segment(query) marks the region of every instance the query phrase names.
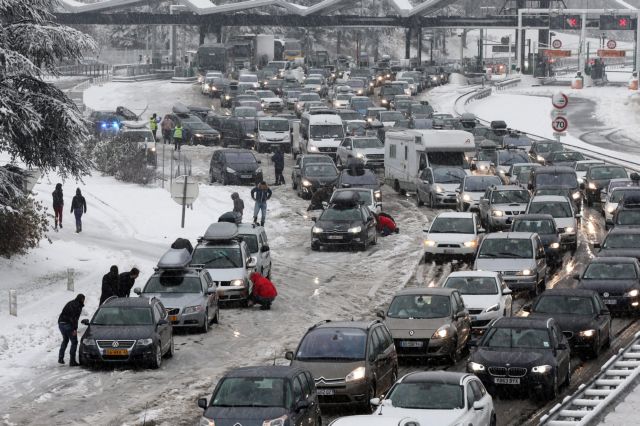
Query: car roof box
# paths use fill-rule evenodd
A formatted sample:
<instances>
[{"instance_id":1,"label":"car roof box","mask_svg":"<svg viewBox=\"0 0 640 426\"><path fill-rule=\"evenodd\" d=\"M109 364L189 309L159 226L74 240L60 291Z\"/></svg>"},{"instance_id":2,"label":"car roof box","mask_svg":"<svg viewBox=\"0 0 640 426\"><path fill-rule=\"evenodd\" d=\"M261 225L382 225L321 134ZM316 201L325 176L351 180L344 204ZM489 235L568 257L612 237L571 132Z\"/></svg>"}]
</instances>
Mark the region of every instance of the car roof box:
<instances>
[{"instance_id":1,"label":"car roof box","mask_svg":"<svg viewBox=\"0 0 640 426\"><path fill-rule=\"evenodd\" d=\"M187 107L183 104L178 102L179 103L174 104L172 111L177 114L189 114L190 112L189 108Z\"/></svg>"},{"instance_id":2,"label":"car roof box","mask_svg":"<svg viewBox=\"0 0 640 426\"><path fill-rule=\"evenodd\" d=\"M361 203L360 194L356 191L341 191L336 193L332 201L334 205L342 207L351 207L359 205Z\"/></svg>"},{"instance_id":3,"label":"car roof box","mask_svg":"<svg viewBox=\"0 0 640 426\"><path fill-rule=\"evenodd\" d=\"M184 248L180 249L170 249L162 255L157 265L159 269L183 269L188 266L191 261L192 257L188 250Z\"/></svg>"},{"instance_id":4,"label":"car roof box","mask_svg":"<svg viewBox=\"0 0 640 426\"><path fill-rule=\"evenodd\" d=\"M217 222L219 223L214 223L209 226L204 234L203 239L209 241L224 241L233 239L238 236L238 229L236 224L227 222Z\"/></svg>"},{"instance_id":5,"label":"car roof box","mask_svg":"<svg viewBox=\"0 0 640 426\"><path fill-rule=\"evenodd\" d=\"M507 125L505 121L501 120L493 120L495 121L491 121L490 126L493 129L506 129L507 127Z\"/></svg>"}]
</instances>

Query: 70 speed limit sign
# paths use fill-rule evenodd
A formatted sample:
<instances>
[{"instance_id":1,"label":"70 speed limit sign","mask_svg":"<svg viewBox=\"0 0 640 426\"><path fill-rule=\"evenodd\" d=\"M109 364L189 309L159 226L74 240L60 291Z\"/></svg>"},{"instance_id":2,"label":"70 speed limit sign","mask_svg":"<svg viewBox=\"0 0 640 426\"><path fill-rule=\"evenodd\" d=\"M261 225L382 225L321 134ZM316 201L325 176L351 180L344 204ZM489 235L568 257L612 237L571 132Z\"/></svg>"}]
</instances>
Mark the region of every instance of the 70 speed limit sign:
<instances>
[{"instance_id":1,"label":"70 speed limit sign","mask_svg":"<svg viewBox=\"0 0 640 426\"><path fill-rule=\"evenodd\" d=\"M561 133L566 131L568 127L568 120L563 116L557 116L559 117L555 117L552 121L552 129L556 132Z\"/></svg>"}]
</instances>

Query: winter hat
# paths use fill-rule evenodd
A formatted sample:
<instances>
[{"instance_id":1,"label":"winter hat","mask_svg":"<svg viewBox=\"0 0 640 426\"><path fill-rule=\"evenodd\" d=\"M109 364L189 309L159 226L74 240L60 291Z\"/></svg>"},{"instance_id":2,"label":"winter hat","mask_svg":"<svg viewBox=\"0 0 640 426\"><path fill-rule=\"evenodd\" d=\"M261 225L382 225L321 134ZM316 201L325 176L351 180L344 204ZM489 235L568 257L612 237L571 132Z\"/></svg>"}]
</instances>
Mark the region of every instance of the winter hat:
<instances>
[{"instance_id":1,"label":"winter hat","mask_svg":"<svg viewBox=\"0 0 640 426\"><path fill-rule=\"evenodd\" d=\"M77 188L76 193L76 195L80 196L81 195L81 191L80 188Z\"/></svg>"},{"instance_id":2,"label":"winter hat","mask_svg":"<svg viewBox=\"0 0 640 426\"><path fill-rule=\"evenodd\" d=\"M239 194L236 192L235 192L231 194L231 199L233 199L234 200L239 198Z\"/></svg>"}]
</instances>

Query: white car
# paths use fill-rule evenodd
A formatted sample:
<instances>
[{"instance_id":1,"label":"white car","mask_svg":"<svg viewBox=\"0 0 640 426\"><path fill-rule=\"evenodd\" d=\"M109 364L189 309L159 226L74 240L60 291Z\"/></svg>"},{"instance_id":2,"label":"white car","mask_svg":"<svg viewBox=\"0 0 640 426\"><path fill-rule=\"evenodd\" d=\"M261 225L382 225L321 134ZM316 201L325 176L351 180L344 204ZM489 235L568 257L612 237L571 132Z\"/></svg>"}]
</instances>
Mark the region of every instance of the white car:
<instances>
[{"instance_id":1,"label":"white car","mask_svg":"<svg viewBox=\"0 0 640 426\"><path fill-rule=\"evenodd\" d=\"M421 426L420 423L413 419L409 418L396 417L383 415L353 415L355 416L342 417L335 420L330 423L329 426Z\"/></svg>"},{"instance_id":2,"label":"white car","mask_svg":"<svg viewBox=\"0 0 640 426\"><path fill-rule=\"evenodd\" d=\"M373 212L377 214L381 212L382 207L381 196L381 192L378 190L369 189L365 188L342 188L338 189L335 189L331 197L329 204L331 204L337 195L342 192L357 192L361 201Z\"/></svg>"},{"instance_id":3,"label":"white car","mask_svg":"<svg viewBox=\"0 0 640 426\"><path fill-rule=\"evenodd\" d=\"M344 109L348 108L350 101L351 97L355 96L354 95L349 93L336 93L333 98L332 103L334 108L337 109Z\"/></svg>"},{"instance_id":4,"label":"white car","mask_svg":"<svg viewBox=\"0 0 640 426\"><path fill-rule=\"evenodd\" d=\"M338 167L347 165L350 158L355 158L361 161L365 167L375 169L384 168L384 159L385 151L384 144L375 136L347 136L339 145L336 152L336 162Z\"/></svg>"},{"instance_id":5,"label":"white car","mask_svg":"<svg viewBox=\"0 0 640 426\"><path fill-rule=\"evenodd\" d=\"M450 273L442 287L457 289L460 293L471 318L472 332L482 334L493 320L506 316L512 316L512 292L507 286L499 272L487 271L460 271Z\"/></svg>"},{"instance_id":6,"label":"white car","mask_svg":"<svg viewBox=\"0 0 640 426\"><path fill-rule=\"evenodd\" d=\"M278 97L273 91L269 90L256 90L255 94L259 97L264 111L276 111L281 112L284 108L284 104L281 98Z\"/></svg>"},{"instance_id":7,"label":"white car","mask_svg":"<svg viewBox=\"0 0 640 426\"><path fill-rule=\"evenodd\" d=\"M424 240L425 260L444 258L473 258L479 245L481 236L484 231L481 227L477 214L469 212L443 212L436 217L429 228L424 230L426 236Z\"/></svg>"},{"instance_id":8,"label":"white car","mask_svg":"<svg viewBox=\"0 0 640 426\"><path fill-rule=\"evenodd\" d=\"M590 166L597 165L604 165L605 163L600 160L585 160L581 161L577 161L575 164L575 169L578 182L580 184L584 183L584 179L588 170Z\"/></svg>"},{"instance_id":9,"label":"white car","mask_svg":"<svg viewBox=\"0 0 640 426\"><path fill-rule=\"evenodd\" d=\"M540 195L532 197L527 208L526 214L549 214L553 217L557 227L561 235L561 242L563 246L573 251L577 250L577 219L582 216L574 210L573 204L566 196L550 195Z\"/></svg>"},{"instance_id":10,"label":"white car","mask_svg":"<svg viewBox=\"0 0 640 426\"><path fill-rule=\"evenodd\" d=\"M378 406L373 416L377 417L380 413L383 416L408 417L416 419L420 425L465 425L484 426L495 425L496 416L491 395L487 391L478 377L472 374L443 371L411 372L399 379L386 395L384 401L377 398L371 400L372 404Z\"/></svg>"}]
</instances>

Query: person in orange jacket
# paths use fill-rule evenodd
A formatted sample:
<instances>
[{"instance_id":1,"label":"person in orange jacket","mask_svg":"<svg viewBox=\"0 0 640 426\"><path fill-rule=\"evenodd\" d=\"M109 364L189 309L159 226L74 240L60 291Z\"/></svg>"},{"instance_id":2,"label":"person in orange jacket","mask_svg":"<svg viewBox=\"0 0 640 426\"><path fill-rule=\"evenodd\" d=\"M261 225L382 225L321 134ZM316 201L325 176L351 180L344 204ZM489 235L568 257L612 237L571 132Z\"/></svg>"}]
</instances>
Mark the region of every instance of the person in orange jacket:
<instances>
[{"instance_id":1,"label":"person in orange jacket","mask_svg":"<svg viewBox=\"0 0 640 426\"><path fill-rule=\"evenodd\" d=\"M257 304L261 305L260 310L271 310L271 304L277 295L277 291L273 283L268 279L257 272L253 272L250 276L253 286L252 292L249 297L249 301L253 304Z\"/></svg>"}]
</instances>

